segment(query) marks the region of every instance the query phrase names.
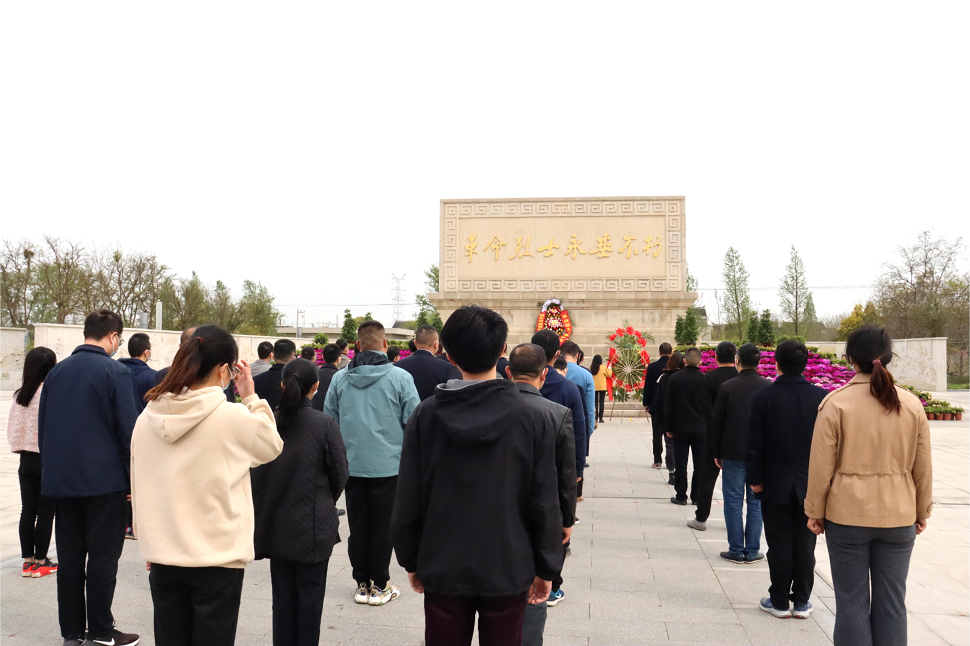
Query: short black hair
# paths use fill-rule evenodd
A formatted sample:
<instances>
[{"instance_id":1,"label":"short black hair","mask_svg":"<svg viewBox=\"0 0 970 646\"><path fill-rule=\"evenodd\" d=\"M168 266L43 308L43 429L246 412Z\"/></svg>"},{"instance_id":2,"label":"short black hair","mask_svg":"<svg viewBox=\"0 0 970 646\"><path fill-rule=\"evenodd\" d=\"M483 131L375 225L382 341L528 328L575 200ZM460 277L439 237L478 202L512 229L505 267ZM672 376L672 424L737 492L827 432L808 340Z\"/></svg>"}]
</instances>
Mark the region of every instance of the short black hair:
<instances>
[{"instance_id":1,"label":"short black hair","mask_svg":"<svg viewBox=\"0 0 970 646\"><path fill-rule=\"evenodd\" d=\"M450 315L441 332L441 340L448 349L448 357L462 370L469 373L482 373L495 366L504 349L508 333L508 324L497 312L477 305L467 305L459 308Z\"/></svg>"},{"instance_id":2,"label":"short black hair","mask_svg":"<svg viewBox=\"0 0 970 646\"><path fill-rule=\"evenodd\" d=\"M698 347L689 347L684 354L684 359L686 364L692 366L698 366L702 361L703 354Z\"/></svg>"},{"instance_id":3,"label":"short black hair","mask_svg":"<svg viewBox=\"0 0 970 646\"><path fill-rule=\"evenodd\" d=\"M582 353L580 347L575 342L571 341L567 341L561 344L560 349L562 355L573 357L579 357Z\"/></svg>"},{"instance_id":4,"label":"short black hair","mask_svg":"<svg viewBox=\"0 0 970 646\"><path fill-rule=\"evenodd\" d=\"M273 352L273 344L267 341L265 341L260 343L257 347L257 352L258 358L262 360L266 360Z\"/></svg>"},{"instance_id":5,"label":"short black hair","mask_svg":"<svg viewBox=\"0 0 970 646\"><path fill-rule=\"evenodd\" d=\"M666 342L660 344L658 349L660 355L670 355L673 350L671 344Z\"/></svg>"},{"instance_id":6,"label":"short black hair","mask_svg":"<svg viewBox=\"0 0 970 646\"><path fill-rule=\"evenodd\" d=\"M408 341L408 347L409 351L413 353L417 351L417 348L414 339L412 339Z\"/></svg>"},{"instance_id":7,"label":"short black hair","mask_svg":"<svg viewBox=\"0 0 970 646\"><path fill-rule=\"evenodd\" d=\"M396 346L390 346L387 351L387 357L389 361L393 362L394 359L400 355L401 350Z\"/></svg>"},{"instance_id":8,"label":"short black hair","mask_svg":"<svg viewBox=\"0 0 970 646\"><path fill-rule=\"evenodd\" d=\"M509 356L509 367L513 378L521 377L536 378L540 377L547 364L545 352L540 346L530 343L526 343L517 346L512 350Z\"/></svg>"},{"instance_id":9,"label":"short black hair","mask_svg":"<svg viewBox=\"0 0 970 646\"><path fill-rule=\"evenodd\" d=\"M728 341L721 341L716 348L716 361L719 363L734 363L737 352L737 347L732 343Z\"/></svg>"},{"instance_id":10,"label":"short black hair","mask_svg":"<svg viewBox=\"0 0 970 646\"><path fill-rule=\"evenodd\" d=\"M141 357L146 351L151 349L151 343L148 335L144 333L134 333L128 341L128 353L130 357Z\"/></svg>"},{"instance_id":11,"label":"short black hair","mask_svg":"<svg viewBox=\"0 0 970 646\"><path fill-rule=\"evenodd\" d=\"M312 346L308 346L301 349L300 358L310 361L315 361L315 350Z\"/></svg>"},{"instance_id":12,"label":"short black hair","mask_svg":"<svg viewBox=\"0 0 970 646\"><path fill-rule=\"evenodd\" d=\"M565 359L561 356L556 359L553 366L555 370L568 370L568 365Z\"/></svg>"},{"instance_id":13,"label":"short black hair","mask_svg":"<svg viewBox=\"0 0 970 646\"><path fill-rule=\"evenodd\" d=\"M292 340L286 339L278 339L273 346L275 360L282 363L287 361L292 357L296 350L295 344Z\"/></svg>"},{"instance_id":14,"label":"short black hair","mask_svg":"<svg viewBox=\"0 0 970 646\"><path fill-rule=\"evenodd\" d=\"M109 335L110 333L115 332L121 335L124 327L123 321L120 315L108 309L100 309L89 314L85 320L83 333L85 339L101 340Z\"/></svg>"},{"instance_id":15,"label":"short black hair","mask_svg":"<svg viewBox=\"0 0 970 646\"><path fill-rule=\"evenodd\" d=\"M342 338L338 338L335 343L340 349L342 353L349 345L346 340Z\"/></svg>"},{"instance_id":16,"label":"short black hair","mask_svg":"<svg viewBox=\"0 0 970 646\"><path fill-rule=\"evenodd\" d=\"M740 367L745 368L756 368L760 363L761 355L761 351L759 347L752 343L745 343L738 348L737 356Z\"/></svg>"},{"instance_id":17,"label":"short black hair","mask_svg":"<svg viewBox=\"0 0 970 646\"><path fill-rule=\"evenodd\" d=\"M341 354L340 347L335 343L333 344L329 344L324 347L322 351L324 362L333 364L339 361Z\"/></svg>"},{"instance_id":18,"label":"short black hair","mask_svg":"<svg viewBox=\"0 0 970 646\"><path fill-rule=\"evenodd\" d=\"M556 333L548 329L544 329L535 333L530 342L541 347L542 347L546 355L547 364L553 361L557 352L560 351L560 338Z\"/></svg>"},{"instance_id":19,"label":"short black hair","mask_svg":"<svg viewBox=\"0 0 970 646\"><path fill-rule=\"evenodd\" d=\"M428 346L438 339L438 330L432 325L428 324L424 324L415 329L414 343Z\"/></svg>"},{"instance_id":20,"label":"short black hair","mask_svg":"<svg viewBox=\"0 0 970 646\"><path fill-rule=\"evenodd\" d=\"M807 365L809 353L805 344L793 339L781 342L775 349L775 360L778 368L784 375L801 375L804 371Z\"/></svg>"}]
</instances>

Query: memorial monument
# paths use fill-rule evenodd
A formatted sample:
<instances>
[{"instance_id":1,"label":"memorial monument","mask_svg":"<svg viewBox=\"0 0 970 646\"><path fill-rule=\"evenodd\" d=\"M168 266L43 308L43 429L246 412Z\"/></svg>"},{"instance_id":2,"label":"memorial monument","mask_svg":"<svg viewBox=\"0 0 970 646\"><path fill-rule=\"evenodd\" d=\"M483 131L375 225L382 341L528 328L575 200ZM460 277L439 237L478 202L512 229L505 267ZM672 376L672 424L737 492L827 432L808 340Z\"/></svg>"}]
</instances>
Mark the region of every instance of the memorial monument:
<instances>
[{"instance_id":1,"label":"memorial monument","mask_svg":"<svg viewBox=\"0 0 970 646\"><path fill-rule=\"evenodd\" d=\"M627 324L655 338L647 348L653 356L660 342L672 342L676 318L695 302L696 294L686 292L685 197L605 197L589 198L444 199L440 203L440 226L439 293L429 295L444 321L458 306L475 303L498 311L509 322L509 346L530 340L544 305L558 301L570 328L567 336L582 346L588 357L605 350L609 333Z\"/></svg>"}]
</instances>

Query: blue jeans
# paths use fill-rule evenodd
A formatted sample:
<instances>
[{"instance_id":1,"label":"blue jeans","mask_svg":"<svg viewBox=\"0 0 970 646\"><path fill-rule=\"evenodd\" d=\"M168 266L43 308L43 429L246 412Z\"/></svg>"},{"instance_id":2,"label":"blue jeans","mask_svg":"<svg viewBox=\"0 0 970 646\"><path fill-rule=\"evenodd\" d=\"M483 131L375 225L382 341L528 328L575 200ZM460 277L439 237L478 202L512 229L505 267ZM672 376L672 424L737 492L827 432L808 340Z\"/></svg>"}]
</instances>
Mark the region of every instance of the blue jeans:
<instances>
[{"instance_id":1,"label":"blue jeans","mask_svg":"<svg viewBox=\"0 0 970 646\"><path fill-rule=\"evenodd\" d=\"M746 480L746 465L744 461L722 460L722 489L724 505L724 513L730 552L735 555L742 555L746 557L754 557L760 549L760 540L763 524L761 512L761 501L756 499ZM746 523L742 516L745 495L747 499L747 512Z\"/></svg>"}]
</instances>

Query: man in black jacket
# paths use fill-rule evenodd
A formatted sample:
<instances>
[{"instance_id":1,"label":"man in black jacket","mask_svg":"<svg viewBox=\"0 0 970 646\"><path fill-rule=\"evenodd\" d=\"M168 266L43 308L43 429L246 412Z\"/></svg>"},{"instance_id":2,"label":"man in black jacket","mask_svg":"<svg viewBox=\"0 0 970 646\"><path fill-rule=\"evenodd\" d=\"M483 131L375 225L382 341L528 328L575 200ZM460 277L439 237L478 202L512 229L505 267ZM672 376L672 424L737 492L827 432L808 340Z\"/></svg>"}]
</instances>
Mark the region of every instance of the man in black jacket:
<instances>
[{"instance_id":1,"label":"man in black jacket","mask_svg":"<svg viewBox=\"0 0 970 646\"><path fill-rule=\"evenodd\" d=\"M537 604L547 599L555 573L562 569L562 519L558 496L555 449L557 430L539 407L531 405L510 380L497 379L496 364L506 341L508 326L496 312L474 305L460 308L450 316L441 333L451 359L463 374L463 381L451 380L418 406L406 426L391 528L395 552L415 591L425 594L426 646L458 646L471 643L476 612L481 643L520 644L526 602Z\"/></svg>"},{"instance_id":2,"label":"man in black jacket","mask_svg":"<svg viewBox=\"0 0 970 646\"><path fill-rule=\"evenodd\" d=\"M684 369L670 375L664 402L664 430L674 439L676 468L675 475L675 496L670 499L673 504L688 505L687 484L687 465L689 452L692 456L695 475L705 453L709 425L713 408L706 378L698 369L703 356L698 348L692 347L686 351ZM692 484L691 495L698 494L696 476Z\"/></svg>"},{"instance_id":3,"label":"man in black jacket","mask_svg":"<svg viewBox=\"0 0 970 646\"><path fill-rule=\"evenodd\" d=\"M426 324L418 327L415 332L414 342L417 350L408 357L397 362L395 367L405 370L412 376L419 398L423 401L433 395L436 387L452 379L461 379L461 373L449 362L435 361L435 354L438 350L439 340L437 331L434 326Z\"/></svg>"},{"instance_id":4,"label":"man in black jacket","mask_svg":"<svg viewBox=\"0 0 970 646\"><path fill-rule=\"evenodd\" d=\"M256 394L270 405L271 409L275 410L279 404L282 393L282 372L285 364L294 359L296 351L295 343L289 339L278 339L274 344L274 363L267 371L253 379Z\"/></svg>"},{"instance_id":5,"label":"man in black jacket","mask_svg":"<svg viewBox=\"0 0 970 646\"><path fill-rule=\"evenodd\" d=\"M125 536L131 436L139 412L130 369L110 358L122 345L123 322L119 315L106 309L89 314L84 323L84 342L50 371L42 388L38 421L38 436L42 467L42 495L56 499L56 544L59 563L57 582L58 614L63 643L80 645L85 639L85 627L94 643L125 645L137 643L139 637L115 630L111 608Z\"/></svg>"},{"instance_id":6,"label":"man in black jacket","mask_svg":"<svg viewBox=\"0 0 970 646\"><path fill-rule=\"evenodd\" d=\"M514 348L510 356L508 373L518 389L531 405L539 408L558 431L556 438L556 460L560 509L562 515L564 560L566 555L575 519L577 477L576 472L575 437L573 432L572 415L570 409L542 397L541 390L548 368L545 352L540 346L533 344L523 344ZM540 604L528 604L523 631L523 644L542 644L547 607L547 602ZM553 581L552 594L561 589L563 580L561 570Z\"/></svg>"},{"instance_id":7,"label":"man in black jacket","mask_svg":"<svg viewBox=\"0 0 970 646\"><path fill-rule=\"evenodd\" d=\"M760 539L762 528L761 503L747 485L745 462L747 446L747 430L752 397L755 392L770 385L770 381L759 376L757 370L761 357L761 352L757 346L747 342L738 349L737 360L740 371L739 376L723 384L718 391L714 409L711 439L712 451L717 465L723 472L722 486L724 505L724 513L729 547L728 551L719 553L721 558L736 563L752 563L764 559L760 551ZM742 513L744 498L747 498L747 518L745 523Z\"/></svg>"},{"instance_id":8,"label":"man in black jacket","mask_svg":"<svg viewBox=\"0 0 970 646\"><path fill-rule=\"evenodd\" d=\"M710 419L704 454L700 456L699 466L695 461L695 469L692 479L693 500L696 505L695 518L688 521L687 526L704 532L711 509L713 494L720 471L712 451ZM737 348L732 342L721 341L716 348L716 360L718 367L704 374L707 384L711 405L716 401L718 391L722 384L738 376L738 371L735 364Z\"/></svg>"},{"instance_id":9,"label":"man in black jacket","mask_svg":"<svg viewBox=\"0 0 970 646\"><path fill-rule=\"evenodd\" d=\"M331 382L334 376L338 370L337 365L340 360L341 354L340 348L335 344L328 344L323 348L322 352L324 363L318 370L319 387L316 393L311 400L311 406L316 410L323 411L324 402Z\"/></svg>"},{"instance_id":10,"label":"man in black jacket","mask_svg":"<svg viewBox=\"0 0 970 646\"><path fill-rule=\"evenodd\" d=\"M643 396L643 402L646 412L650 414L660 377L669 360L672 353L672 346L665 342L660 344L658 351L660 355L657 360L649 364L645 374ZM653 425L653 453L654 457L653 468L660 469L662 465L662 458L664 443L664 434L659 425ZM668 467L673 468L673 457L668 450Z\"/></svg>"},{"instance_id":11,"label":"man in black jacket","mask_svg":"<svg viewBox=\"0 0 970 646\"><path fill-rule=\"evenodd\" d=\"M792 339L777 345L775 359L780 375L774 383L753 393L749 419L746 466L748 479L754 492L760 494L771 582L769 597L761 600L761 609L777 617L790 617L789 601L794 601L795 609L807 615L811 610L809 599L814 581L816 535L807 526L808 519L803 509L807 486L809 461L814 428L818 407L826 395L826 391L808 382L802 375L808 361L808 351L805 345Z\"/></svg>"}]
</instances>

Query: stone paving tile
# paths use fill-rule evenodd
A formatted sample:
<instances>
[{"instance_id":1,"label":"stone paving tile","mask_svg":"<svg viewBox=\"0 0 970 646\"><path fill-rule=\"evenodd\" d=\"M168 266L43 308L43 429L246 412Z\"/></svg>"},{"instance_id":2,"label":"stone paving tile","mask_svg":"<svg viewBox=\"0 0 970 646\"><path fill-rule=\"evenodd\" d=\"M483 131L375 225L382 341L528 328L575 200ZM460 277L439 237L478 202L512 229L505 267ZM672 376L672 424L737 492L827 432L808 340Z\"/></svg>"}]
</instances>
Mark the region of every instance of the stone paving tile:
<instances>
[{"instance_id":1,"label":"stone paving tile","mask_svg":"<svg viewBox=\"0 0 970 646\"><path fill-rule=\"evenodd\" d=\"M564 572L565 601L548 611L546 645L616 646L622 644L830 644L836 608L824 537L818 543L813 617L807 621L777 620L758 610L757 601L768 592L767 564L735 565L717 557L727 547L719 483L706 531L693 531L685 525L695 508L671 505L665 470L651 470L651 431L648 420L606 422L595 434L585 500L579 506L580 524L574 529L572 551ZM911 645L968 644L970 601L970 523L967 475L970 447L965 426L933 422L932 428L936 485L940 493L929 528L917 541L909 582L909 635ZM3 644L28 645L57 643L55 577L38 580L19 577L17 456L0 453L0 632ZM423 644L423 598L409 591L404 571L392 561L392 581L403 588L401 599L381 609L352 603L354 588L346 553L346 522L340 527L343 540L331 557L320 644ZM143 634L143 644L151 646L152 609L146 573L135 542L127 541L120 565L114 612L121 628ZM253 563L246 569L237 643L243 645L271 644L271 590L268 562ZM0 398L4 431L11 394L4 392Z\"/></svg>"}]
</instances>

